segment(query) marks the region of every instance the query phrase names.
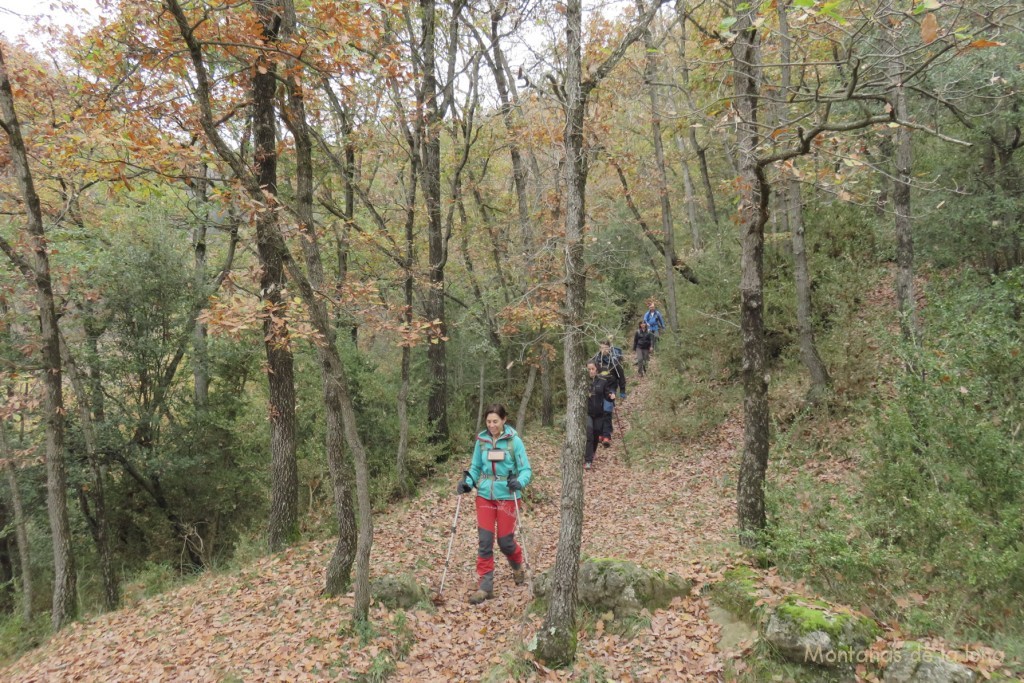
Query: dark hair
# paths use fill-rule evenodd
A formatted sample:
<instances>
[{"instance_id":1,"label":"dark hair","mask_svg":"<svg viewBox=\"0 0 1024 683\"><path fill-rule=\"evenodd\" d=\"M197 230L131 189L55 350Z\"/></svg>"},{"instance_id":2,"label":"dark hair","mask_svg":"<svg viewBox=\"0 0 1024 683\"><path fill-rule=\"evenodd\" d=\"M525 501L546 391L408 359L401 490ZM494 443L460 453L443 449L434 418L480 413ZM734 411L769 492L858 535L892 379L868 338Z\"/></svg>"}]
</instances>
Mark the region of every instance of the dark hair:
<instances>
[{"instance_id":1,"label":"dark hair","mask_svg":"<svg viewBox=\"0 0 1024 683\"><path fill-rule=\"evenodd\" d=\"M638 325L638 329L641 327L648 327L648 325L645 321L641 320Z\"/></svg>"},{"instance_id":2,"label":"dark hair","mask_svg":"<svg viewBox=\"0 0 1024 683\"><path fill-rule=\"evenodd\" d=\"M492 413L503 419L507 419L507 414L506 409L503 404L494 403L496 404L491 404L485 408L484 415L485 418Z\"/></svg>"},{"instance_id":3,"label":"dark hair","mask_svg":"<svg viewBox=\"0 0 1024 683\"><path fill-rule=\"evenodd\" d=\"M586 367L588 367L592 365L596 368L598 367L596 362L592 360L590 360L586 363Z\"/></svg>"}]
</instances>

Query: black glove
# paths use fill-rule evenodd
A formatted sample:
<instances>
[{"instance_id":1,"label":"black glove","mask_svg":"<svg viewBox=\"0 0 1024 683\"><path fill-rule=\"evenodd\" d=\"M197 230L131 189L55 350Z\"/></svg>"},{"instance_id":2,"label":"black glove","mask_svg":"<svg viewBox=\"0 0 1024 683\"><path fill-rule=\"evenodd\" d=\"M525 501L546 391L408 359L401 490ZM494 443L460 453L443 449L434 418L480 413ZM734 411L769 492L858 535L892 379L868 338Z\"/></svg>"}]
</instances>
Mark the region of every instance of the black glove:
<instances>
[{"instance_id":1,"label":"black glove","mask_svg":"<svg viewBox=\"0 0 1024 683\"><path fill-rule=\"evenodd\" d=\"M460 480L456 487L457 494L471 493L473 486L463 480Z\"/></svg>"},{"instance_id":2,"label":"black glove","mask_svg":"<svg viewBox=\"0 0 1024 683\"><path fill-rule=\"evenodd\" d=\"M522 485L516 477L512 477L507 480L507 486L510 492L522 491L523 487Z\"/></svg>"}]
</instances>

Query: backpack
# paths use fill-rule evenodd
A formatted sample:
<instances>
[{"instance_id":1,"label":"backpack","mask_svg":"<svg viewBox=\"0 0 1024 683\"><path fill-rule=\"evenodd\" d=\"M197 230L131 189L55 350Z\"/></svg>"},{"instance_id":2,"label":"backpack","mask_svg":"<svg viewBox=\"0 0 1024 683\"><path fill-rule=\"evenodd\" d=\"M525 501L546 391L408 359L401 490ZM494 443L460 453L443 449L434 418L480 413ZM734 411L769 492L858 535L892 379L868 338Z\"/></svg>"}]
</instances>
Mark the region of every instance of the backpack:
<instances>
[{"instance_id":1,"label":"backpack","mask_svg":"<svg viewBox=\"0 0 1024 683\"><path fill-rule=\"evenodd\" d=\"M605 404L609 390L609 377L600 374L592 380L590 393L587 405L588 415L596 417L604 414L605 410Z\"/></svg>"}]
</instances>

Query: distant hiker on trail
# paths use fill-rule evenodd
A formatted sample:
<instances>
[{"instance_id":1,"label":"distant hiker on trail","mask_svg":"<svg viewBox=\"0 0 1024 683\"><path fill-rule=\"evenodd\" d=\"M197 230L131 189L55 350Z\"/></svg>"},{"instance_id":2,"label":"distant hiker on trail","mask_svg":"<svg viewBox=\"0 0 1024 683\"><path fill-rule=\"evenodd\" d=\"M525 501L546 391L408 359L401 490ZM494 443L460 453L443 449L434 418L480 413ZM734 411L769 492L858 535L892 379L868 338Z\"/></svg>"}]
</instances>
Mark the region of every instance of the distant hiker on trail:
<instances>
[{"instance_id":1,"label":"distant hiker on trail","mask_svg":"<svg viewBox=\"0 0 1024 683\"><path fill-rule=\"evenodd\" d=\"M657 310L656 303L653 301L649 303L648 310L643 316L643 320L647 325L652 337L652 343L651 350L655 348L657 342L660 338L660 333L666 326L661 313Z\"/></svg>"},{"instance_id":2,"label":"distant hiker on trail","mask_svg":"<svg viewBox=\"0 0 1024 683\"><path fill-rule=\"evenodd\" d=\"M638 328L634 335L633 347L639 376L645 376L650 354L650 350L653 344L653 337L648 328L648 324L641 320L638 325Z\"/></svg>"},{"instance_id":3,"label":"distant hiker on trail","mask_svg":"<svg viewBox=\"0 0 1024 683\"><path fill-rule=\"evenodd\" d=\"M600 342L599 352L591 359L598 368L598 373L610 379L609 388L611 392L616 393L625 401L626 395L626 380L621 361L621 349L617 355L610 340ZM600 443L607 448L611 443L613 415L615 407L615 398L605 401L604 405L606 417L600 439Z\"/></svg>"},{"instance_id":4,"label":"distant hiker on trail","mask_svg":"<svg viewBox=\"0 0 1024 683\"><path fill-rule=\"evenodd\" d=\"M610 414L605 411L605 403L616 399L611 377L606 374L599 373L597 364L592 360L586 364L591 383L587 404L587 442L585 456L585 469L590 469L594 459L597 443L604 438L605 423L611 420Z\"/></svg>"},{"instance_id":5,"label":"distant hiker on trail","mask_svg":"<svg viewBox=\"0 0 1024 683\"><path fill-rule=\"evenodd\" d=\"M477 565L478 589L469 596L470 604L478 604L493 597L493 578L494 568L493 547L496 526L498 547L509 561L515 585L523 585L526 580L523 550L514 537L521 491L531 481L532 471L523 441L512 427L506 424L507 414L504 405L494 404L487 407L485 414L486 429L477 436L470 469L464 473L457 486L457 494L471 493L473 487L477 488L476 507L479 543Z\"/></svg>"}]
</instances>

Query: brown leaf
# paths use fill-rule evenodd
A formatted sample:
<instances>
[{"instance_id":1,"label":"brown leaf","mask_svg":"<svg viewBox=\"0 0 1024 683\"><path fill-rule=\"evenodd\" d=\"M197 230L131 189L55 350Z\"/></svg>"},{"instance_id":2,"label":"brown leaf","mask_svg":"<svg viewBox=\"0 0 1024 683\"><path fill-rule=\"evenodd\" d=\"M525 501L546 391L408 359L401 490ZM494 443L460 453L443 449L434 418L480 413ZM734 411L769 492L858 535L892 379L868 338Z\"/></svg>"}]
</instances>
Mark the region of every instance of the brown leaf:
<instances>
[{"instance_id":1,"label":"brown leaf","mask_svg":"<svg viewBox=\"0 0 1024 683\"><path fill-rule=\"evenodd\" d=\"M970 48L981 49L995 47L999 47L1005 45L1005 43L993 41L985 39L980 39L969 43L967 47Z\"/></svg>"},{"instance_id":2,"label":"brown leaf","mask_svg":"<svg viewBox=\"0 0 1024 683\"><path fill-rule=\"evenodd\" d=\"M937 40L939 27L934 13L928 13L924 18L921 25L921 34L922 40L925 44L929 44Z\"/></svg>"}]
</instances>

